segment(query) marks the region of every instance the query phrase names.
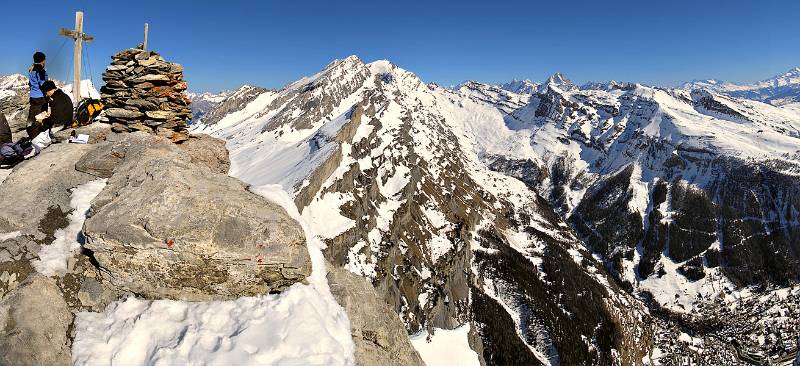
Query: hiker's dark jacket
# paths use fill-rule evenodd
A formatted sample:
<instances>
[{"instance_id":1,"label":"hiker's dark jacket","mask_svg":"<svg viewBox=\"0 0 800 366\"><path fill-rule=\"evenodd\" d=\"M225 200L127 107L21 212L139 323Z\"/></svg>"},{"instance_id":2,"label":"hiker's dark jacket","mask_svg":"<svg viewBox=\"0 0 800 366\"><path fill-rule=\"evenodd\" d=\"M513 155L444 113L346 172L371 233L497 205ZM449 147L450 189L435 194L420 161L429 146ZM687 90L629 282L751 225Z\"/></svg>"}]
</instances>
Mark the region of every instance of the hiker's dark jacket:
<instances>
[{"instance_id":1,"label":"hiker's dark jacket","mask_svg":"<svg viewBox=\"0 0 800 366\"><path fill-rule=\"evenodd\" d=\"M12 134L7 120L4 114L0 112L0 144L4 143L8 143L12 142Z\"/></svg>"},{"instance_id":2,"label":"hiker's dark jacket","mask_svg":"<svg viewBox=\"0 0 800 366\"><path fill-rule=\"evenodd\" d=\"M73 108L71 99L62 90L57 89L50 98L50 103L49 101L51 115L43 121L43 125L44 129L52 128L53 126L66 125L71 124L73 117Z\"/></svg>"}]
</instances>

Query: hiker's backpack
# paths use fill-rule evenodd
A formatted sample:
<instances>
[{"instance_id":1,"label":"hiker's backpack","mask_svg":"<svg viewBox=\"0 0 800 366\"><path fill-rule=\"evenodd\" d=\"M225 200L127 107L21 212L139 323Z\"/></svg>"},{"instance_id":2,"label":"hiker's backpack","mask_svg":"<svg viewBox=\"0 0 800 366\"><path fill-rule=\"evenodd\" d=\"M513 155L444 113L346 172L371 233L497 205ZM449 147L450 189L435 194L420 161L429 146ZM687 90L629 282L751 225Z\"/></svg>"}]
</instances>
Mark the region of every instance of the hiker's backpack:
<instances>
[{"instance_id":1,"label":"hiker's backpack","mask_svg":"<svg viewBox=\"0 0 800 366\"><path fill-rule=\"evenodd\" d=\"M65 126L65 128L74 128L80 126L85 126L91 123L96 116L103 110L104 104L100 100L94 99L85 99L80 102L76 108L74 116L75 116L74 121L72 121L71 125Z\"/></svg>"},{"instance_id":2,"label":"hiker's backpack","mask_svg":"<svg viewBox=\"0 0 800 366\"><path fill-rule=\"evenodd\" d=\"M31 153L34 149L34 148L30 140L26 139L22 139L16 143L5 143L0 146L0 165L5 166L12 166L25 159L25 156Z\"/></svg>"}]
</instances>

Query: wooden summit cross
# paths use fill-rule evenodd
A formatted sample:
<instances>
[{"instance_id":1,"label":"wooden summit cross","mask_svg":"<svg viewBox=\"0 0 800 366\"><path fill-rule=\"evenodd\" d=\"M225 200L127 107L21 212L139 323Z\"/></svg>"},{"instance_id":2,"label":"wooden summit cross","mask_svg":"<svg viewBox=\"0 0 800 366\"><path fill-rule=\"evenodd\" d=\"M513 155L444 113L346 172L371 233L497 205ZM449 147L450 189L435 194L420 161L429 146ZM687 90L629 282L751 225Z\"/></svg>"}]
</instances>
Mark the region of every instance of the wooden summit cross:
<instances>
[{"instance_id":1,"label":"wooden summit cross","mask_svg":"<svg viewBox=\"0 0 800 366\"><path fill-rule=\"evenodd\" d=\"M83 11L79 11L75 13L75 30L69 30L62 27L59 32L60 35L73 39L75 43L74 50L74 73L73 96L73 102L77 105L81 99L80 89L81 83L81 64L82 46L83 42L91 42L94 38L83 33Z\"/></svg>"}]
</instances>

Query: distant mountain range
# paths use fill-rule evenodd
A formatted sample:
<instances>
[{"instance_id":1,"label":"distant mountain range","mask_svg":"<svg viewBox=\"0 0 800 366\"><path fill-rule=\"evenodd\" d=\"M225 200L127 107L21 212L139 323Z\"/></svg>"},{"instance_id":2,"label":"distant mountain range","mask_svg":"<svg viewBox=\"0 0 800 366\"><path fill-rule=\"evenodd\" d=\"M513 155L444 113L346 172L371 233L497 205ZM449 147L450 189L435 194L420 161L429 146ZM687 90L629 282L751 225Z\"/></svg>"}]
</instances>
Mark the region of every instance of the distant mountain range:
<instances>
[{"instance_id":1,"label":"distant mountain range","mask_svg":"<svg viewBox=\"0 0 800 366\"><path fill-rule=\"evenodd\" d=\"M750 84L737 84L713 79L707 80L697 80L684 84L684 88L693 89L703 88L734 97L756 100L775 105L782 105L793 103L800 102L800 67L796 67L783 74L758 82Z\"/></svg>"}]
</instances>

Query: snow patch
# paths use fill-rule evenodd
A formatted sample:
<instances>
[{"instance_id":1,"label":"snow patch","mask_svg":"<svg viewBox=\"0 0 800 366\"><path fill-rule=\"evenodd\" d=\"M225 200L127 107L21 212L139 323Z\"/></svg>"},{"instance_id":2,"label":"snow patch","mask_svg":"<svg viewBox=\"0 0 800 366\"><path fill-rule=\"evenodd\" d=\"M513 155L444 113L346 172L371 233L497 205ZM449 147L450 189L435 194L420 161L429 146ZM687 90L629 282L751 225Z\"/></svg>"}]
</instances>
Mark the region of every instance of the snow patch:
<instances>
[{"instance_id":1,"label":"snow patch","mask_svg":"<svg viewBox=\"0 0 800 366\"><path fill-rule=\"evenodd\" d=\"M20 231L14 231L12 232L4 233L0 233L0 242L19 237L22 235Z\"/></svg>"},{"instance_id":2,"label":"snow patch","mask_svg":"<svg viewBox=\"0 0 800 366\"><path fill-rule=\"evenodd\" d=\"M113 303L102 313L78 313L75 322L75 339L72 352L73 365L80 366L87 365L276 365L280 364L307 365L352 365L352 351L342 346L347 340L338 338L342 334L328 333L341 325L327 311L328 306L312 286L296 284L280 294L257 297L247 297L232 301L202 302L197 303L167 300L150 301L132 298Z\"/></svg>"},{"instance_id":3,"label":"snow patch","mask_svg":"<svg viewBox=\"0 0 800 366\"><path fill-rule=\"evenodd\" d=\"M470 328L469 322L457 328L450 330L435 328L433 334L423 331L410 337L411 343L418 352L427 366L450 366L454 365L465 366L480 366L478 354L470 348L468 341L468 335Z\"/></svg>"},{"instance_id":4,"label":"snow patch","mask_svg":"<svg viewBox=\"0 0 800 366\"><path fill-rule=\"evenodd\" d=\"M86 79L81 81L80 88L81 86L80 94L83 99L101 99L100 93L96 89L93 84L91 80ZM68 84L60 88L70 99L74 101L73 94L73 84Z\"/></svg>"},{"instance_id":5,"label":"snow patch","mask_svg":"<svg viewBox=\"0 0 800 366\"><path fill-rule=\"evenodd\" d=\"M40 273L46 276L63 276L68 271L68 262L81 247L80 239L83 225L92 200L102 191L106 184L107 179L99 179L76 187L72 192L70 206L74 209L68 216L69 223L67 227L54 232L55 240L49 245L43 245L38 254L39 259L32 261L33 267Z\"/></svg>"}]
</instances>

